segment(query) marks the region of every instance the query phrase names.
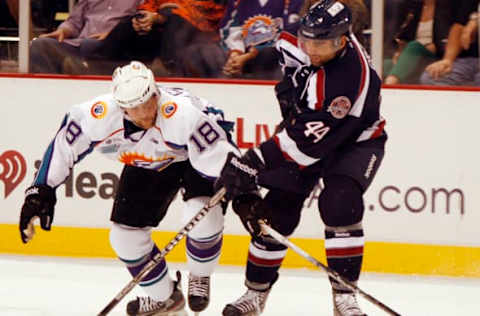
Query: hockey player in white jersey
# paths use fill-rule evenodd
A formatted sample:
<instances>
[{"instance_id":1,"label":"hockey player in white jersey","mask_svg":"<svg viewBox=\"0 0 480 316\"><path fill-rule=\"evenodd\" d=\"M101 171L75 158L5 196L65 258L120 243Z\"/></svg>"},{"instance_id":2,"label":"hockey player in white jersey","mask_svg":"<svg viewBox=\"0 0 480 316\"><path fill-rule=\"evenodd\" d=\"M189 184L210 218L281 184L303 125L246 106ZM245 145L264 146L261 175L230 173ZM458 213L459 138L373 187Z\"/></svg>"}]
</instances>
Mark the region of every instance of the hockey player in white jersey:
<instances>
[{"instance_id":1,"label":"hockey player in white jersey","mask_svg":"<svg viewBox=\"0 0 480 316\"><path fill-rule=\"evenodd\" d=\"M55 190L68 176L71 168L94 149L125 165L121 175L111 215L113 225L110 232L111 246L134 277L159 251L151 237L151 229L158 225L178 191L182 188L184 204L183 220L185 224L201 209L213 194L213 180L218 177L229 152L238 152L230 140L228 132L234 124L223 119L223 112L215 108L205 99L194 96L180 88L166 88L155 84L152 72L140 62L134 61L127 65L116 69L113 75L113 92L72 107L65 117L55 137L46 150L43 160L32 186L27 189L20 217L20 231L22 240L25 244L33 237L32 222L38 216L43 230L51 230L56 200ZM189 277L188 300L190 308L197 313L204 310L209 302L210 276L218 261L222 243L223 221L223 208L216 205L188 234L186 242ZM171 279L165 259L139 283L148 295L129 302L127 308L127 315L186 315L184 297L181 290L179 272L176 281Z\"/></svg>"}]
</instances>

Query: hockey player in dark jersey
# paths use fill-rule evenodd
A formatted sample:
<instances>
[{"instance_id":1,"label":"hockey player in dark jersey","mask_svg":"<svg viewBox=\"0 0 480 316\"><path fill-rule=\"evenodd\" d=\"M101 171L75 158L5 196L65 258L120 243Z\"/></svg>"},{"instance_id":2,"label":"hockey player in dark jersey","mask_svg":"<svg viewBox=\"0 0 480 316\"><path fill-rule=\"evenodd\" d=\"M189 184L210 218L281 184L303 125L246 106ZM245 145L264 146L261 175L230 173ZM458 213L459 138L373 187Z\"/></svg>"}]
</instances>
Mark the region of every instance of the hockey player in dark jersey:
<instances>
[{"instance_id":1,"label":"hockey player in dark jersey","mask_svg":"<svg viewBox=\"0 0 480 316\"><path fill-rule=\"evenodd\" d=\"M339 2L327 0L314 5L302 19L297 37L289 34L283 34L276 46L282 57L280 62L284 72L284 79L275 86L284 119L274 137L264 142L257 148L248 150L241 158L230 154L218 183L226 187L234 209L252 236L246 270L246 293L237 300L227 305L222 312L225 316L258 315L263 311L269 293L278 276L278 272L287 250L285 246L262 234L257 220L262 219L283 235L292 235L299 222L303 203L317 182L323 181L324 187L318 199L318 207L325 229L325 247L328 266L352 282L358 282L362 263L364 242L362 223L364 211L363 195L373 180L384 155L384 148L387 138L384 129L385 121L380 115L380 96L381 80L370 64L366 53L350 30L351 16L349 9ZM334 280L330 280L332 288L334 316L365 316L356 300L355 294ZM263 199L258 193L258 186L268 189Z\"/></svg>"}]
</instances>

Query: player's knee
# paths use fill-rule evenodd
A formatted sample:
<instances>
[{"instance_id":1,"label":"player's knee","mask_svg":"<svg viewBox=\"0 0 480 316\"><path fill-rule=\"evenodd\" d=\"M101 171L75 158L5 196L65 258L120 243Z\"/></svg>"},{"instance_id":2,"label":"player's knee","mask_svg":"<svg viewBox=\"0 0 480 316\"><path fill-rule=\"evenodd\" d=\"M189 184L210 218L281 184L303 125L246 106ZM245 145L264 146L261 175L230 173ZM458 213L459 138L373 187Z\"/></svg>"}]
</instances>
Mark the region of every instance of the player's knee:
<instances>
[{"instance_id":1,"label":"player's knee","mask_svg":"<svg viewBox=\"0 0 480 316\"><path fill-rule=\"evenodd\" d=\"M294 233L300 221L301 213L306 196L307 195L279 190L271 191L265 196L264 200L266 205L271 211L270 223L273 228L283 235L288 236Z\"/></svg>"},{"instance_id":2,"label":"player's knee","mask_svg":"<svg viewBox=\"0 0 480 316\"><path fill-rule=\"evenodd\" d=\"M208 212L202 220L198 222L195 226L188 234L188 236L194 239L201 239L205 238L210 237L215 234L217 234L223 230L224 220L223 211L221 205L216 205ZM208 202L210 198L208 197L196 197L185 201L184 210L182 220L182 226L187 224Z\"/></svg>"},{"instance_id":3,"label":"player's knee","mask_svg":"<svg viewBox=\"0 0 480 316\"><path fill-rule=\"evenodd\" d=\"M120 258L127 260L135 260L144 256L152 250L153 246L153 241L151 238L151 229L147 228L136 228L114 223L110 231L110 242L113 249Z\"/></svg>"},{"instance_id":4,"label":"player's knee","mask_svg":"<svg viewBox=\"0 0 480 316\"><path fill-rule=\"evenodd\" d=\"M318 200L318 205L321 217L325 225L333 227L352 225L358 223L362 220L364 212L364 206L362 192L361 188L354 179L347 176L336 175L334 176L330 176L324 179L325 186Z\"/></svg>"}]
</instances>

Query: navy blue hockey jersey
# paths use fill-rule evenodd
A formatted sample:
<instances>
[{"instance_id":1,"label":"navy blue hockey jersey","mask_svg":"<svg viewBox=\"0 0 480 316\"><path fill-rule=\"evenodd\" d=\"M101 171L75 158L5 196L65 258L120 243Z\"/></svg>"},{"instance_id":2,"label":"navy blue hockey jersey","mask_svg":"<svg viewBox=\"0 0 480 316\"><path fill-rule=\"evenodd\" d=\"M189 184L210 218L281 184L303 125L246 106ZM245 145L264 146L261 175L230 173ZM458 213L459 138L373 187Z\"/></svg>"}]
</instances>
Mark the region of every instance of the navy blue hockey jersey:
<instances>
[{"instance_id":1,"label":"navy blue hockey jersey","mask_svg":"<svg viewBox=\"0 0 480 316\"><path fill-rule=\"evenodd\" d=\"M346 46L335 58L321 67L315 67L311 65L309 58L297 45L297 38L289 33L284 32L275 46L281 55L281 64L284 74L291 75L299 93L298 107L300 111L290 123L280 132L273 137L276 147L265 143L261 148L266 161L273 159L278 159L278 152L271 152L279 150L285 160L295 162L301 169L312 165L320 161L332 152L355 143L386 136L384 129L385 120L380 114L381 94L380 96L381 80L371 65L367 54L353 35L350 36Z\"/></svg>"}]
</instances>

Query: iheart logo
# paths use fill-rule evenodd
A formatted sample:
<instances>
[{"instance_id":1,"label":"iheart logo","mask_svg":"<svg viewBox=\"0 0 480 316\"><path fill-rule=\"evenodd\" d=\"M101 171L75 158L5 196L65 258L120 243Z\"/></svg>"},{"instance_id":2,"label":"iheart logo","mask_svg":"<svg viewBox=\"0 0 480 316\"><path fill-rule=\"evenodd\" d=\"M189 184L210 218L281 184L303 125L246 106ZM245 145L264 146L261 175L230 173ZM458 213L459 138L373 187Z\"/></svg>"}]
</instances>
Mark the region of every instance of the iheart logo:
<instances>
[{"instance_id":1,"label":"iheart logo","mask_svg":"<svg viewBox=\"0 0 480 316\"><path fill-rule=\"evenodd\" d=\"M4 182L5 192L5 198L15 189L25 176L26 172L26 164L25 160L22 155L18 152L14 150L8 150L3 153L0 157L0 180Z\"/></svg>"}]
</instances>

